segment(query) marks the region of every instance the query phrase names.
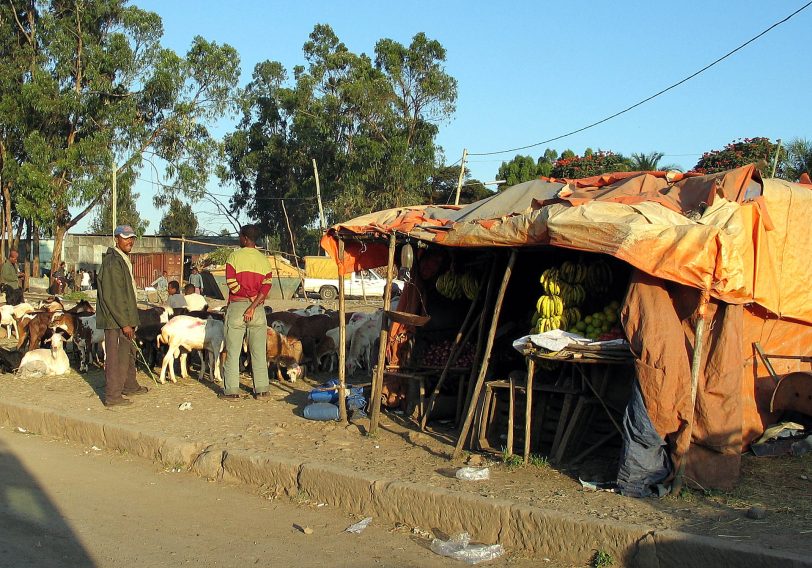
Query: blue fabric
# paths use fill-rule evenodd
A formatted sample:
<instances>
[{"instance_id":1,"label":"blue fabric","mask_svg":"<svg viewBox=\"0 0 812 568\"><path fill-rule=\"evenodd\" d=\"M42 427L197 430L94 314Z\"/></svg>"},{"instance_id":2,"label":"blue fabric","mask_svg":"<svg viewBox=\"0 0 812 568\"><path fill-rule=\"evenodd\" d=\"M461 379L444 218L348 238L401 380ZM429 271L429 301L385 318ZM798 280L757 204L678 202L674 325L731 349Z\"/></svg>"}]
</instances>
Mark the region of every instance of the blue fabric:
<instances>
[{"instance_id":1,"label":"blue fabric","mask_svg":"<svg viewBox=\"0 0 812 568\"><path fill-rule=\"evenodd\" d=\"M672 468L665 441L659 436L650 419L636 378L631 398L625 410L622 427L623 433L623 442L620 459L620 464L617 481L621 494L634 497L648 497L653 493L651 487L660 483L668 477Z\"/></svg>"}]
</instances>

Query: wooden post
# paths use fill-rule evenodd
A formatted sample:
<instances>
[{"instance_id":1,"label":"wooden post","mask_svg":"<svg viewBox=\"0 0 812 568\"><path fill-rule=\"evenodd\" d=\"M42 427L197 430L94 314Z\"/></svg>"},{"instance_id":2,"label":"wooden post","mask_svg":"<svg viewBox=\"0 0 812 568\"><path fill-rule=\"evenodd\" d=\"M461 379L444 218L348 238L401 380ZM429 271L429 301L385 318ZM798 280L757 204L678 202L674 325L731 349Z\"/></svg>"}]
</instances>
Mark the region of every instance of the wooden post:
<instances>
[{"instance_id":1,"label":"wooden post","mask_svg":"<svg viewBox=\"0 0 812 568\"><path fill-rule=\"evenodd\" d=\"M510 256L495 303L491 325L488 333L486 346L477 380L469 403L467 412L452 457L457 458L461 452L470 430L477 401L488 370L489 362L504 297L517 256L517 249L512 249Z\"/></svg>"},{"instance_id":2,"label":"wooden post","mask_svg":"<svg viewBox=\"0 0 812 568\"><path fill-rule=\"evenodd\" d=\"M184 283L184 277L185 255L185 237L183 234L181 237L181 247L180 270L180 282L181 294L183 289Z\"/></svg>"},{"instance_id":3,"label":"wooden post","mask_svg":"<svg viewBox=\"0 0 812 568\"><path fill-rule=\"evenodd\" d=\"M338 245L339 269L339 276L338 281L339 293L339 367L338 371L339 377L338 400L340 421L347 424L346 395L346 321L345 315L346 311L345 294L345 281L343 273L344 253L345 252L344 241L339 237Z\"/></svg>"},{"instance_id":4,"label":"wooden post","mask_svg":"<svg viewBox=\"0 0 812 568\"><path fill-rule=\"evenodd\" d=\"M111 203L112 225L111 233L114 232L117 225L117 167L114 159L112 166L112 182Z\"/></svg>"},{"instance_id":5,"label":"wooden post","mask_svg":"<svg viewBox=\"0 0 812 568\"><path fill-rule=\"evenodd\" d=\"M462 185L464 180L465 164L467 156L467 149L464 149L461 161L460 169L460 173L458 179L458 184L456 190L455 200L454 204L459 205L460 194Z\"/></svg>"},{"instance_id":6,"label":"wooden post","mask_svg":"<svg viewBox=\"0 0 812 568\"><path fill-rule=\"evenodd\" d=\"M509 377L509 408L508 423L506 443L506 452L508 456L513 456L514 438L514 431L515 423L514 425L515 405L515 380L512 373Z\"/></svg>"},{"instance_id":7,"label":"wooden post","mask_svg":"<svg viewBox=\"0 0 812 568\"><path fill-rule=\"evenodd\" d=\"M421 431L425 430L429 416L433 408L440 390L446 379L450 368L457 360L462 345L467 342L478 320L481 316L481 312L474 318L479 299L481 298L486 286L487 279L482 281L476 297L471 304L462 325L455 338L454 344L442 372L437 384L434 388L430 397L425 411L422 416L420 425ZM495 270L495 262L493 262L491 271Z\"/></svg>"},{"instance_id":8,"label":"wooden post","mask_svg":"<svg viewBox=\"0 0 812 568\"><path fill-rule=\"evenodd\" d=\"M326 223L323 208L320 192L320 183L316 160L312 158L312 162L315 180L317 197L319 212L320 230L324 231Z\"/></svg>"},{"instance_id":9,"label":"wooden post","mask_svg":"<svg viewBox=\"0 0 812 568\"><path fill-rule=\"evenodd\" d=\"M698 379L700 371L706 323L705 316L709 299L709 292L702 289L697 310L697 319L695 327L695 336L691 372L691 409L690 416L687 427L687 433L688 441L685 452L681 457L678 469L672 485L672 494L679 495L682 489L688 453L690 448L695 414L697 393L698 389Z\"/></svg>"},{"instance_id":10,"label":"wooden post","mask_svg":"<svg viewBox=\"0 0 812 568\"><path fill-rule=\"evenodd\" d=\"M394 231L390 236L388 255L386 286L384 296L384 312L382 316L381 328L379 336L380 344L379 342L378 360L375 374L373 378L370 401L371 409L369 434L374 435L377 431L380 413L381 397L385 364L386 349L389 336L389 326L385 312L388 309L391 302L391 289L394 272L394 261L396 242L396 236Z\"/></svg>"},{"instance_id":11,"label":"wooden post","mask_svg":"<svg viewBox=\"0 0 812 568\"><path fill-rule=\"evenodd\" d=\"M278 284L279 282L280 297L283 301L285 299L284 292L280 275L279 276L278 264L276 256L276 251L271 254L273 255L274 269L276 273ZM267 240L266 245L267 247Z\"/></svg>"},{"instance_id":12,"label":"wooden post","mask_svg":"<svg viewBox=\"0 0 812 568\"><path fill-rule=\"evenodd\" d=\"M523 458L524 463L527 464L529 460L531 436L531 417L532 409L533 383L535 371L535 361L529 356L527 367L526 394L525 419L524 447Z\"/></svg>"},{"instance_id":13,"label":"wooden post","mask_svg":"<svg viewBox=\"0 0 812 568\"><path fill-rule=\"evenodd\" d=\"M298 261L298 257L296 253L294 237L293 234L286 209L284 199L281 199L281 202L284 215L286 221L286 225L288 230L292 248L292 251L297 269L301 276L301 269ZM300 283L306 300L306 293L304 290L304 278L300 276ZM341 247L343 247L343 243L339 241Z\"/></svg>"}]
</instances>

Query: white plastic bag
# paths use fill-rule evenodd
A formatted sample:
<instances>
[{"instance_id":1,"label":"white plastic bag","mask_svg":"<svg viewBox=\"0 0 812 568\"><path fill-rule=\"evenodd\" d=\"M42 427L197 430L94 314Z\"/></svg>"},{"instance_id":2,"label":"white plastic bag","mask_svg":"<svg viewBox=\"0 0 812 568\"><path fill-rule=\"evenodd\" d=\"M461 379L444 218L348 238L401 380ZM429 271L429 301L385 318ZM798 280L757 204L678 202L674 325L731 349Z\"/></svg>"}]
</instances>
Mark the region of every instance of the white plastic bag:
<instances>
[{"instance_id":1,"label":"white plastic bag","mask_svg":"<svg viewBox=\"0 0 812 568\"><path fill-rule=\"evenodd\" d=\"M373 520L372 517L367 517L345 529L345 532L355 533L357 534L362 532L371 522Z\"/></svg>"},{"instance_id":2,"label":"white plastic bag","mask_svg":"<svg viewBox=\"0 0 812 568\"><path fill-rule=\"evenodd\" d=\"M462 467L456 471L455 475L456 479L473 481L478 480L485 480L489 479L489 468L487 467L482 468L472 467Z\"/></svg>"},{"instance_id":3,"label":"white plastic bag","mask_svg":"<svg viewBox=\"0 0 812 568\"><path fill-rule=\"evenodd\" d=\"M504 549L500 544L492 545L470 545L470 536L467 532L463 532L446 541L434 538L430 547L432 551L440 555L459 560L471 565L496 559L504 554Z\"/></svg>"}]
</instances>

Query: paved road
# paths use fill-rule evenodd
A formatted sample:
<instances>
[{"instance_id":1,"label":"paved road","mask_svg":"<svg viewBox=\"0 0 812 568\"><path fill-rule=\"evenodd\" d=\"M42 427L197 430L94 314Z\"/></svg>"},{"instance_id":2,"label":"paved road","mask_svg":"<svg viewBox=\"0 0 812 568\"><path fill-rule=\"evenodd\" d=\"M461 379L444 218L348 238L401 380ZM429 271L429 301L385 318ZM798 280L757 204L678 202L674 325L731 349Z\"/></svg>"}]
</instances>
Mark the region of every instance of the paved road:
<instances>
[{"instance_id":1,"label":"paved road","mask_svg":"<svg viewBox=\"0 0 812 568\"><path fill-rule=\"evenodd\" d=\"M356 520L328 507L282 499L267 500L245 488L207 482L192 475L164 470L159 466L140 459L34 435L22 434L7 426L0 428L0 567L165 567L169 566L222 567L275 566L317 567L441 567L464 566L456 561L437 556L427 549L426 541L403 529L395 530L391 524L373 524L360 535L345 533L344 529ZM526 559L503 558L495 564L521 567L539 564ZM293 525L312 528L313 534L305 534Z\"/></svg>"}]
</instances>

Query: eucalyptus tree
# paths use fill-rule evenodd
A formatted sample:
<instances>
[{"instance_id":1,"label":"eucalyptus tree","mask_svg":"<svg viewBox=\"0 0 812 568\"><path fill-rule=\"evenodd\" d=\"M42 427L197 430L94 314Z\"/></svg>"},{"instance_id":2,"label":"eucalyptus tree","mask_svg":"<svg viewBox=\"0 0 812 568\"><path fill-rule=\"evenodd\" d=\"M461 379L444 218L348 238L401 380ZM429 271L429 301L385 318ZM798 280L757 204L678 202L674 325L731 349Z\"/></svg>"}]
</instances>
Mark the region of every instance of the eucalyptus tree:
<instances>
[{"instance_id":1,"label":"eucalyptus tree","mask_svg":"<svg viewBox=\"0 0 812 568\"><path fill-rule=\"evenodd\" d=\"M5 7L1 23L4 39L10 35L19 47L13 54L2 52L3 64L12 64L18 89L16 93L5 91L10 81L2 81L3 96L12 95L16 105L11 118L14 142L19 147L13 179L23 199L38 206L42 221L51 225L55 241L53 263L59 263L64 235L109 195L114 164L124 185L132 180L132 172L140 168L145 151L160 157L173 190L196 199L206 181L218 146L206 126L229 112L239 75L239 54L230 46L217 44L196 36L184 57L161 45L162 25L159 15L130 5L124 0L30 0Z\"/></svg>"}]
</instances>

